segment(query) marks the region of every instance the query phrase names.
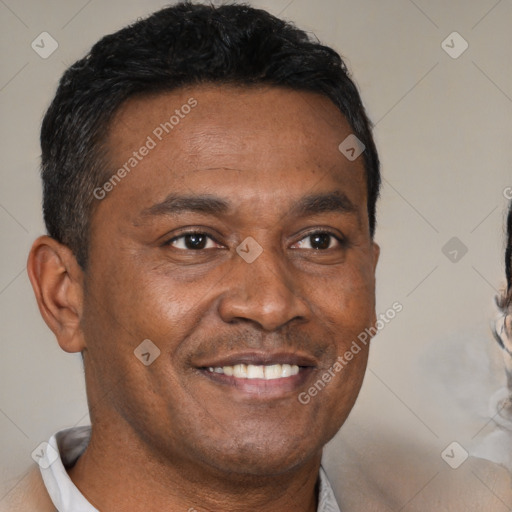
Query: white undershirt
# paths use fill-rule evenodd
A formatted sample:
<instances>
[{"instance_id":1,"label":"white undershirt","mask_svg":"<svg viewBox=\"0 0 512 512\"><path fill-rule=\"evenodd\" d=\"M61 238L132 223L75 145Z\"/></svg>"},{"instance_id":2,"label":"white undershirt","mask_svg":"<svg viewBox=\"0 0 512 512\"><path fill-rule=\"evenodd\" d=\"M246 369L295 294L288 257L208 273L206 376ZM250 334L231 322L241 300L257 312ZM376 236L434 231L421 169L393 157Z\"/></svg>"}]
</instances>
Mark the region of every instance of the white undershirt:
<instances>
[{"instance_id":1,"label":"white undershirt","mask_svg":"<svg viewBox=\"0 0 512 512\"><path fill-rule=\"evenodd\" d=\"M75 427L70 429L62 430L51 437L40 465L42 477L47 490L53 503L59 512L100 512L88 502L71 480L65 468L72 466L84 451L89 441L90 435L90 427ZM319 479L320 483L318 512L340 512L333 492L324 470L320 466Z\"/></svg>"}]
</instances>

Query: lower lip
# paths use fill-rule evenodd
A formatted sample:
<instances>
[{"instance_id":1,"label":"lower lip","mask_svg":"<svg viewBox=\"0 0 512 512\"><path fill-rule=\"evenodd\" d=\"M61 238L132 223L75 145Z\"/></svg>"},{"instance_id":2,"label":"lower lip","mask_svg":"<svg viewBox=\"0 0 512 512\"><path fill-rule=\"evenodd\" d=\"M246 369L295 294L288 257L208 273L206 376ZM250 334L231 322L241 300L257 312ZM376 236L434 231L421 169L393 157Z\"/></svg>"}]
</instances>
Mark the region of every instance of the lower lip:
<instances>
[{"instance_id":1,"label":"lower lip","mask_svg":"<svg viewBox=\"0 0 512 512\"><path fill-rule=\"evenodd\" d=\"M255 398L268 399L282 398L290 394L299 392L308 378L313 374L314 367L301 367L298 374L288 377L268 380L262 379L253 379L239 378L209 371L201 368L200 372L212 381L223 386L227 389Z\"/></svg>"}]
</instances>

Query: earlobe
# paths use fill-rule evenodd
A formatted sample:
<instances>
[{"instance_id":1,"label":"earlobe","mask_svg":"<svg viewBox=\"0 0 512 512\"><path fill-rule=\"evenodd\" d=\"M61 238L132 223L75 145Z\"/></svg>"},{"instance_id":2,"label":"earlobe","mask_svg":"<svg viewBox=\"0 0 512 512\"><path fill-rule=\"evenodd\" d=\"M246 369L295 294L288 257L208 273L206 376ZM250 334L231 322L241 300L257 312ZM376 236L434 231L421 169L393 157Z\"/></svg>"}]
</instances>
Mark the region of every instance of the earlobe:
<instances>
[{"instance_id":1,"label":"earlobe","mask_svg":"<svg viewBox=\"0 0 512 512\"><path fill-rule=\"evenodd\" d=\"M80 321L82 316L83 298L83 272L71 250L66 246L47 236L42 236L35 241L28 256L27 270L41 314L45 322L54 333L62 349L68 352L81 352L85 347Z\"/></svg>"}]
</instances>

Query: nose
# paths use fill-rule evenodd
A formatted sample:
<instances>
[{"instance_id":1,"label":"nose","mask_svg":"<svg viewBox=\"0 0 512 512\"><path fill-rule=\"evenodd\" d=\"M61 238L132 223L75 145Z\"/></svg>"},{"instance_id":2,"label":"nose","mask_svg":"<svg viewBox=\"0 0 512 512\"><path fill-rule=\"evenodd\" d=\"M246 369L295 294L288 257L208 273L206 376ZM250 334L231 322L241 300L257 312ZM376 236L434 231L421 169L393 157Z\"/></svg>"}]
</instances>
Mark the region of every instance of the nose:
<instances>
[{"instance_id":1,"label":"nose","mask_svg":"<svg viewBox=\"0 0 512 512\"><path fill-rule=\"evenodd\" d=\"M233 269L227 277L226 287L220 298L218 309L220 316L225 323L251 323L266 331L276 331L293 321L304 322L308 320L310 312L307 302L301 295L299 277L279 253L265 250L253 263L248 263L239 256L235 257Z\"/></svg>"}]
</instances>

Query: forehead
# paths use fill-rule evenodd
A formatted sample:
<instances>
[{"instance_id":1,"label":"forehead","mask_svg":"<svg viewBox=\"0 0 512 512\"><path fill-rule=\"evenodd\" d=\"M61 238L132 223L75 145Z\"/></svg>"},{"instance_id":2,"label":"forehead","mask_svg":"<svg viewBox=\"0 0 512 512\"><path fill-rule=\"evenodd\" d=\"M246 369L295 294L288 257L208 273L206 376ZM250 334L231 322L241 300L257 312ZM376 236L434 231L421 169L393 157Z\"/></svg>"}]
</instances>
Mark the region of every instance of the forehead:
<instances>
[{"instance_id":1,"label":"forehead","mask_svg":"<svg viewBox=\"0 0 512 512\"><path fill-rule=\"evenodd\" d=\"M354 202L365 206L366 198L365 174L362 156L351 162L339 151L338 146L352 131L346 119L329 99L317 94L274 87L232 87L211 85L179 89L173 92L131 99L121 107L112 121L107 142L110 175L124 166L128 171L112 192L108 202L127 199L133 207L147 208L149 202L163 198L170 193L197 190L202 193L223 190L236 202L237 198L256 199L272 188L275 202L299 194L306 188L342 186Z\"/></svg>"}]
</instances>

